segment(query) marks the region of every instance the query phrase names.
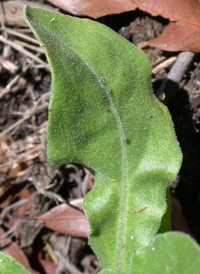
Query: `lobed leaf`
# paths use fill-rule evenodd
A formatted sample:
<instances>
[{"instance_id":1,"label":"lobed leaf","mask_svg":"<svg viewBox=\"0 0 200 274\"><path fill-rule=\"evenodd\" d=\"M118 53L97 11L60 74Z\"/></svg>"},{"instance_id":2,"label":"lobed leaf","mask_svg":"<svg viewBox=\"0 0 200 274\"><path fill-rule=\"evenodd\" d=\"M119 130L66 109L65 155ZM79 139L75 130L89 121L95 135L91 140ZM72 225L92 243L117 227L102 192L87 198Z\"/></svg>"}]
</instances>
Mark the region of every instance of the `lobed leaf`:
<instances>
[{"instance_id":1,"label":"lobed leaf","mask_svg":"<svg viewBox=\"0 0 200 274\"><path fill-rule=\"evenodd\" d=\"M167 186L176 176L181 162L181 155L174 132L172 121L166 108L155 97L152 92L150 82L151 70L147 59L143 52L110 29L99 23L86 19L81 19L55 14L41 10L25 7L25 15L29 25L44 48L52 70L51 102L49 108L48 145L48 158L56 164L71 162L81 164L90 170L95 176L95 185L93 189L86 197L84 203L84 210L90 225L89 242L102 263L104 274L108 269L114 273L128 273L133 251L148 245L157 233L163 216L166 210L165 194Z\"/></svg>"}]
</instances>

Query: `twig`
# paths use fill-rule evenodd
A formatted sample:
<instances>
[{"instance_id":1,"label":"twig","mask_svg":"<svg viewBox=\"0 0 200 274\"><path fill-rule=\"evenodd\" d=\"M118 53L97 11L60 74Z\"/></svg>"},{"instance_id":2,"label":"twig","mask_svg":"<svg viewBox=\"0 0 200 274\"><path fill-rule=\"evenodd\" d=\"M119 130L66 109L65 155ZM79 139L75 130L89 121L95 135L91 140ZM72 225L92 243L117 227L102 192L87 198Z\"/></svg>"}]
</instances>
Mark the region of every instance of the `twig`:
<instances>
[{"instance_id":1,"label":"twig","mask_svg":"<svg viewBox=\"0 0 200 274\"><path fill-rule=\"evenodd\" d=\"M56 251L55 252L56 256L59 258L60 262L58 266L58 269L55 271L57 271L56 273L60 273L62 272L57 272L61 269L64 267L69 273L74 274L81 274L81 272L75 267L76 266L72 264L69 259L63 256L60 252Z\"/></svg>"},{"instance_id":2,"label":"twig","mask_svg":"<svg viewBox=\"0 0 200 274\"><path fill-rule=\"evenodd\" d=\"M157 93L158 98L162 101L166 103L174 96L179 88L180 81L181 81L192 62L194 58L195 54L191 52L181 52L178 56L177 60L176 61L172 67L167 75L166 79L164 79Z\"/></svg>"},{"instance_id":3,"label":"twig","mask_svg":"<svg viewBox=\"0 0 200 274\"><path fill-rule=\"evenodd\" d=\"M178 57L175 56L171 57L165 60L156 66L152 69L152 73L155 74L159 72L161 70L167 67L173 63L174 63L177 58Z\"/></svg>"},{"instance_id":4,"label":"twig","mask_svg":"<svg viewBox=\"0 0 200 274\"><path fill-rule=\"evenodd\" d=\"M2 248L2 244L3 246L5 240L7 239L5 238L9 238L14 235L15 231L16 231L18 226L20 222L20 220L17 220L14 225L1 235L0 236L0 248Z\"/></svg>"},{"instance_id":5,"label":"twig","mask_svg":"<svg viewBox=\"0 0 200 274\"><path fill-rule=\"evenodd\" d=\"M28 204L29 201L31 201L27 198L25 199L23 199L16 202L10 205L3 209L1 216L2 219L4 219L12 209L20 207L26 204Z\"/></svg>"},{"instance_id":6,"label":"twig","mask_svg":"<svg viewBox=\"0 0 200 274\"><path fill-rule=\"evenodd\" d=\"M3 58L4 57L0 56L0 65L2 66L7 70L13 74L16 73L17 69L18 71L18 66L16 65L12 62Z\"/></svg>"},{"instance_id":7,"label":"twig","mask_svg":"<svg viewBox=\"0 0 200 274\"><path fill-rule=\"evenodd\" d=\"M49 98L50 92L46 92L48 93L43 94L40 98L36 103L34 107L26 112L25 111L24 117L19 120L5 130L0 134L0 138L5 135L14 130L14 129L22 124L33 115L36 114L38 107L38 106L42 100ZM47 105L44 106L47 107Z\"/></svg>"},{"instance_id":8,"label":"twig","mask_svg":"<svg viewBox=\"0 0 200 274\"><path fill-rule=\"evenodd\" d=\"M16 44L26 48L30 49L39 53L39 52L43 54L44 54L44 51L41 47L29 44L26 42L19 40L14 40L13 42Z\"/></svg>"},{"instance_id":9,"label":"twig","mask_svg":"<svg viewBox=\"0 0 200 274\"><path fill-rule=\"evenodd\" d=\"M22 46L14 44L13 42L6 39L1 35L0 36L0 41L10 46L16 50L20 52L26 56L27 56L33 60L34 60L39 63L43 65L45 69L48 69L46 70L50 71L49 66L48 64L30 52L22 47Z\"/></svg>"},{"instance_id":10,"label":"twig","mask_svg":"<svg viewBox=\"0 0 200 274\"><path fill-rule=\"evenodd\" d=\"M141 42L137 44L137 47L142 48L140 49L147 47L148 45L148 41L143 41L145 42Z\"/></svg>"},{"instance_id":11,"label":"twig","mask_svg":"<svg viewBox=\"0 0 200 274\"><path fill-rule=\"evenodd\" d=\"M9 34L12 34L10 35L16 36L25 40L34 44L39 45L38 41L35 39L29 36L22 33L20 33L16 31L9 28L4 27L3 30Z\"/></svg>"},{"instance_id":12,"label":"twig","mask_svg":"<svg viewBox=\"0 0 200 274\"><path fill-rule=\"evenodd\" d=\"M57 265L59 264L59 260L55 254L53 249L51 245L48 241L44 239L43 242L44 240L45 247L47 252L49 256L53 262L53 263Z\"/></svg>"},{"instance_id":13,"label":"twig","mask_svg":"<svg viewBox=\"0 0 200 274\"><path fill-rule=\"evenodd\" d=\"M3 31L5 28L5 14L3 4L4 3L0 2L0 24L1 24Z\"/></svg>"},{"instance_id":14,"label":"twig","mask_svg":"<svg viewBox=\"0 0 200 274\"><path fill-rule=\"evenodd\" d=\"M167 78L174 82L179 83L182 79L186 72L190 66L192 61L193 61L195 54L191 52L183 52L179 54L177 59L175 63L172 67L167 76Z\"/></svg>"},{"instance_id":15,"label":"twig","mask_svg":"<svg viewBox=\"0 0 200 274\"><path fill-rule=\"evenodd\" d=\"M32 182L39 194L41 194L50 199L55 201L56 203L57 204L62 203L66 203L66 200L61 197L62 196L58 194L51 191L48 191L43 188L42 184L38 181L37 182L33 180L32 181Z\"/></svg>"},{"instance_id":16,"label":"twig","mask_svg":"<svg viewBox=\"0 0 200 274\"><path fill-rule=\"evenodd\" d=\"M34 62L34 60L33 60L28 64L27 64L20 74L16 75L6 87L1 91L0 96L0 100L7 94L11 91L11 89L19 80L22 75L23 74L27 72L30 67L31 67ZM38 55L40 54L36 55L36 56L40 56Z\"/></svg>"}]
</instances>

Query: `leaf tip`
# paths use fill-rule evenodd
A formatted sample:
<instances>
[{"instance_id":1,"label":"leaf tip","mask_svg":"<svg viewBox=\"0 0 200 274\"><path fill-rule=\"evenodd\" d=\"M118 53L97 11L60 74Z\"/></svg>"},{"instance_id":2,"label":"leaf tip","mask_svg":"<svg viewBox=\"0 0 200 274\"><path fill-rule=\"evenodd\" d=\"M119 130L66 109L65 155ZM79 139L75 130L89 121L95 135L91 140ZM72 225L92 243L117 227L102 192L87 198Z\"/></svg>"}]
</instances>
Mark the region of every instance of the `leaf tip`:
<instances>
[{"instance_id":1,"label":"leaf tip","mask_svg":"<svg viewBox=\"0 0 200 274\"><path fill-rule=\"evenodd\" d=\"M29 22L30 20L30 13L32 9L32 7L26 4L24 4L23 9L23 17L26 23L30 26Z\"/></svg>"}]
</instances>

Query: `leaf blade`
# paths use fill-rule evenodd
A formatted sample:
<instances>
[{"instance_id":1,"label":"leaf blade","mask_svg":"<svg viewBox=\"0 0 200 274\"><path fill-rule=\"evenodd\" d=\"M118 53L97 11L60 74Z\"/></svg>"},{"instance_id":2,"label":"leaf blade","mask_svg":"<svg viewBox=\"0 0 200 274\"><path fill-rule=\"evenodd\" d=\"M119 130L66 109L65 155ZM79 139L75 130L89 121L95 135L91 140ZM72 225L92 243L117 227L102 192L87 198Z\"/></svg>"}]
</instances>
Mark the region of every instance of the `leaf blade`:
<instances>
[{"instance_id":1,"label":"leaf blade","mask_svg":"<svg viewBox=\"0 0 200 274\"><path fill-rule=\"evenodd\" d=\"M83 164L95 174L95 185L93 189L86 197L84 203L84 209L89 221L91 230L90 243L100 259L103 267L125 272L129 269L131 255L133 251L148 244L155 235L159 227L161 219L166 209L165 194L167 184L174 179L179 168L181 160L181 154L177 145L171 120L166 108L159 103L152 93L150 85L150 67L147 59L141 51L109 29L98 23L87 20L61 16L27 7L25 12L29 24L40 41L44 45L52 70L52 91L49 115L48 154L49 159L57 163L68 162L77 162Z\"/></svg>"},{"instance_id":2,"label":"leaf blade","mask_svg":"<svg viewBox=\"0 0 200 274\"><path fill-rule=\"evenodd\" d=\"M15 261L12 257L0 251L0 272L3 273L11 274L16 272L20 274L29 274L31 273L20 264Z\"/></svg>"},{"instance_id":3,"label":"leaf blade","mask_svg":"<svg viewBox=\"0 0 200 274\"><path fill-rule=\"evenodd\" d=\"M163 234L157 235L155 239L150 246L145 247L137 251L133 256L132 266L130 272L131 273L136 273L140 274L147 273L151 274L158 273L162 274L171 273L181 273L185 274L190 273L199 274L200 260L199 262L200 254L200 249L196 242L193 241L191 237L179 232L169 232Z\"/></svg>"}]
</instances>

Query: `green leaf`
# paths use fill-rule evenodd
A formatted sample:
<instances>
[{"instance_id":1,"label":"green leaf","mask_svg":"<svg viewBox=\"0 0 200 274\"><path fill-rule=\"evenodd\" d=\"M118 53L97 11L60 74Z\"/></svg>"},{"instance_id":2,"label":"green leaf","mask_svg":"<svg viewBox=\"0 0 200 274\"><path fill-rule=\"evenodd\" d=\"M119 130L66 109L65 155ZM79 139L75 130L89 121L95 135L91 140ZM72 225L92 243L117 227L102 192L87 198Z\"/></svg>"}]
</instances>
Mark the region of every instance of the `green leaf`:
<instances>
[{"instance_id":1,"label":"green leaf","mask_svg":"<svg viewBox=\"0 0 200 274\"><path fill-rule=\"evenodd\" d=\"M185 234L176 232L169 232L157 236L152 244L148 246L141 249L137 250L132 260L132 265L130 273L145 274L143 273L154 274L158 273L161 274L166 274L177 273L186 274L190 273L195 274L199 274L200 266L200 247L190 237Z\"/></svg>"},{"instance_id":2,"label":"green leaf","mask_svg":"<svg viewBox=\"0 0 200 274\"><path fill-rule=\"evenodd\" d=\"M0 273L3 274L15 274L13 273L22 274L30 274L30 272L24 268L21 264L17 263L13 258L4 253L0 251Z\"/></svg>"},{"instance_id":3,"label":"green leaf","mask_svg":"<svg viewBox=\"0 0 200 274\"><path fill-rule=\"evenodd\" d=\"M123 274L123 272L119 272L114 270L114 271L110 269L103 269L103 270L98 273L101 274Z\"/></svg>"},{"instance_id":4,"label":"green leaf","mask_svg":"<svg viewBox=\"0 0 200 274\"><path fill-rule=\"evenodd\" d=\"M158 231L162 217L166 210L165 194L167 186L175 178L181 164L181 155L174 132L172 121L166 108L155 97L152 92L150 82L151 70L147 59L142 51L110 29L99 23L89 20L60 15L37 9L26 7L25 14L27 22L44 48L52 70L52 76L51 99L49 109L48 144L48 158L58 164L69 162L80 163L91 171L95 176L95 185L93 189L86 197L84 203L84 210L91 228L89 242L102 263L103 268L111 269L115 272L128 272L133 251L149 244Z\"/></svg>"}]
</instances>

